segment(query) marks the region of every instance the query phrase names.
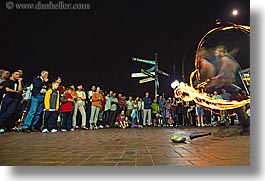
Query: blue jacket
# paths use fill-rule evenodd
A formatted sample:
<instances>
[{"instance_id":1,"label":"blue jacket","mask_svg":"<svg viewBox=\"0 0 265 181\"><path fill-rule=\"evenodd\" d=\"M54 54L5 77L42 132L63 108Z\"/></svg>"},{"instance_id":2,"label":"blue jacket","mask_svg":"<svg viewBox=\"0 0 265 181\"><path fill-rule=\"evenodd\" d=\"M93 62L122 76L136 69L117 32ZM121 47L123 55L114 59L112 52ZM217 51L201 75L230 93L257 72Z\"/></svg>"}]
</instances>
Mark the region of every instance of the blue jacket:
<instances>
[{"instance_id":1,"label":"blue jacket","mask_svg":"<svg viewBox=\"0 0 265 181\"><path fill-rule=\"evenodd\" d=\"M35 79L34 77L32 84L33 84L32 95L33 96L35 97L39 95L41 90L43 87L44 86L46 86L46 90L48 86L48 83L43 81L42 80L40 77L36 77Z\"/></svg>"},{"instance_id":2,"label":"blue jacket","mask_svg":"<svg viewBox=\"0 0 265 181\"><path fill-rule=\"evenodd\" d=\"M152 101L150 97L144 97L143 99L144 105L144 109L151 109Z\"/></svg>"}]
</instances>

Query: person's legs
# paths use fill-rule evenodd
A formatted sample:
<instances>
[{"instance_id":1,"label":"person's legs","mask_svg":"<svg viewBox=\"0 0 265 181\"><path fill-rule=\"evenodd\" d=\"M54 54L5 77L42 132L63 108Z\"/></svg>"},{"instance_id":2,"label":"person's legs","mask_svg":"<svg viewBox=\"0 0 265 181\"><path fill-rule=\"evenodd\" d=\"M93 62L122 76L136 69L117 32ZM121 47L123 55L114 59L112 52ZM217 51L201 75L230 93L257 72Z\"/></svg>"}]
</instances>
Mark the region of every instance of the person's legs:
<instances>
[{"instance_id":1,"label":"person's legs","mask_svg":"<svg viewBox=\"0 0 265 181\"><path fill-rule=\"evenodd\" d=\"M82 123L81 127L84 127L82 128L86 127L86 113L84 107L85 106L80 105L79 108L80 114L81 112L82 119Z\"/></svg>"},{"instance_id":2,"label":"person's legs","mask_svg":"<svg viewBox=\"0 0 265 181\"><path fill-rule=\"evenodd\" d=\"M28 113L27 114L26 118L22 127L22 129L29 129L31 127L33 119L37 111L39 102L37 97L32 96L30 108Z\"/></svg>"},{"instance_id":3,"label":"person's legs","mask_svg":"<svg viewBox=\"0 0 265 181\"><path fill-rule=\"evenodd\" d=\"M75 104L74 109L72 120L72 125L75 129L76 125L76 122L77 112L79 105L77 104Z\"/></svg>"}]
</instances>

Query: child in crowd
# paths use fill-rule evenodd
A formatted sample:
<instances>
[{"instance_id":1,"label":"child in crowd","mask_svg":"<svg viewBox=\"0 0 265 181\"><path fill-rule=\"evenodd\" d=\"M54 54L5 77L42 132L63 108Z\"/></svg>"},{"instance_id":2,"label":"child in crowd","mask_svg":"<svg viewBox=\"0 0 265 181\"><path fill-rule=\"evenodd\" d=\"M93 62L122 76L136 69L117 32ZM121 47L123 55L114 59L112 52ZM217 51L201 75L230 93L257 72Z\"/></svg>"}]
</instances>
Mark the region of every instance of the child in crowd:
<instances>
[{"instance_id":1,"label":"child in crowd","mask_svg":"<svg viewBox=\"0 0 265 181\"><path fill-rule=\"evenodd\" d=\"M163 124L162 115L158 113L156 115L156 123L158 127L163 126Z\"/></svg>"},{"instance_id":2,"label":"child in crowd","mask_svg":"<svg viewBox=\"0 0 265 181\"><path fill-rule=\"evenodd\" d=\"M72 90L74 90L70 87L67 87L65 92L64 93L61 98L61 118L62 116L61 125L61 130L62 132L69 131L74 131L74 129L72 129L72 119L73 103Z\"/></svg>"},{"instance_id":3,"label":"child in crowd","mask_svg":"<svg viewBox=\"0 0 265 181\"><path fill-rule=\"evenodd\" d=\"M117 116L116 121L118 123L118 127L124 129L128 126L128 119L125 115L125 111L123 109L120 114Z\"/></svg>"},{"instance_id":4,"label":"child in crowd","mask_svg":"<svg viewBox=\"0 0 265 181\"><path fill-rule=\"evenodd\" d=\"M169 127L173 126L174 122L173 118L172 117L171 115L168 120L167 118L167 126Z\"/></svg>"},{"instance_id":5,"label":"child in crowd","mask_svg":"<svg viewBox=\"0 0 265 181\"><path fill-rule=\"evenodd\" d=\"M42 128L42 133L48 133L49 131L53 132L57 132L57 125L56 125L58 113L59 105L59 96L60 98L59 92L57 89L59 85L57 82L52 82L52 88L48 90L45 94L44 101L44 116Z\"/></svg>"}]
</instances>

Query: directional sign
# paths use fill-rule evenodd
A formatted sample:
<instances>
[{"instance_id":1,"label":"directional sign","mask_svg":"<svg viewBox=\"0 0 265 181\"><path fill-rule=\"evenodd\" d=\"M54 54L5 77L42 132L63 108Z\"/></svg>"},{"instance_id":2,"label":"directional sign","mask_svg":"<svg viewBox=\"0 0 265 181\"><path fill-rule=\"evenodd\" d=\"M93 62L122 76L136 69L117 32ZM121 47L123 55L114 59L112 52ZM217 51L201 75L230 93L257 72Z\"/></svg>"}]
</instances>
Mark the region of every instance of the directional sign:
<instances>
[{"instance_id":1,"label":"directional sign","mask_svg":"<svg viewBox=\"0 0 265 181\"><path fill-rule=\"evenodd\" d=\"M169 74L164 72L160 70L158 70L158 73L169 77L170 75Z\"/></svg>"},{"instance_id":2,"label":"directional sign","mask_svg":"<svg viewBox=\"0 0 265 181\"><path fill-rule=\"evenodd\" d=\"M157 63L153 60L149 60L137 58L136 57L132 57L132 61L142 62L145 63L154 65Z\"/></svg>"},{"instance_id":3,"label":"directional sign","mask_svg":"<svg viewBox=\"0 0 265 181\"><path fill-rule=\"evenodd\" d=\"M140 80L139 81L140 84L143 83L149 82L155 80L155 78L151 77L150 77Z\"/></svg>"},{"instance_id":4,"label":"directional sign","mask_svg":"<svg viewBox=\"0 0 265 181\"><path fill-rule=\"evenodd\" d=\"M146 72L151 72L155 70L156 68L156 66L154 66L146 70Z\"/></svg>"},{"instance_id":5,"label":"directional sign","mask_svg":"<svg viewBox=\"0 0 265 181\"><path fill-rule=\"evenodd\" d=\"M132 73L131 76L132 78L143 77L148 77L148 75L141 73ZM149 72L154 75L155 75L155 72Z\"/></svg>"},{"instance_id":6,"label":"directional sign","mask_svg":"<svg viewBox=\"0 0 265 181\"><path fill-rule=\"evenodd\" d=\"M149 76L150 77L154 77L155 75L154 73L154 75L149 72L145 71L147 70L141 69L141 73L142 73Z\"/></svg>"}]
</instances>

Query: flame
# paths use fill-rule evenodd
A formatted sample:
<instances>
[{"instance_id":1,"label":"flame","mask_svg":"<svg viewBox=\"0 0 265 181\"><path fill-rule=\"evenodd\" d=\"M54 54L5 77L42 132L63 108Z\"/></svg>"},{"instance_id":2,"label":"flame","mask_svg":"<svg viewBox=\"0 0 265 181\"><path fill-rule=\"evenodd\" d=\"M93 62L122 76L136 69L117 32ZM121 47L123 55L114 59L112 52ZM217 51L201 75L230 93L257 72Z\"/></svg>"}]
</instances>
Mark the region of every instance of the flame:
<instances>
[{"instance_id":1,"label":"flame","mask_svg":"<svg viewBox=\"0 0 265 181\"><path fill-rule=\"evenodd\" d=\"M193 86L193 85L192 81L195 75L197 80L200 80L200 75L199 68L200 60L199 51L202 46L203 46L205 38L211 33L215 32L216 31L224 31L232 29L240 30L246 33L250 33L250 28L249 26L233 24L232 25L215 28L209 31L203 36L198 45L195 58L195 71L192 72L190 76L190 85L189 85L185 83L180 84L174 91L175 97L179 97L184 101L193 101L197 104L203 106L203 107L218 110L226 110L238 108L250 103L250 96L248 100L236 101L229 101L221 99L214 99L211 97L206 94L208 93L202 92L202 91L209 81L210 80L207 80L197 85L196 90Z\"/></svg>"},{"instance_id":2,"label":"flame","mask_svg":"<svg viewBox=\"0 0 265 181\"><path fill-rule=\"evenodd\" d=\"M180 97L182 100L187 101L192 101L192 99L195 103L207 108L219 110L225 110L238 108L250 103L250 99L245 100L241 101L229 101L221 99L214 99L207 95L207 93L201 92L200 91L195 89L191 86L190 86L185 83L184 84L180 84L175 90L174 92L176 97Z\"/></svg>"}]
</instances>

